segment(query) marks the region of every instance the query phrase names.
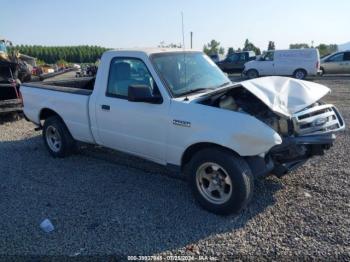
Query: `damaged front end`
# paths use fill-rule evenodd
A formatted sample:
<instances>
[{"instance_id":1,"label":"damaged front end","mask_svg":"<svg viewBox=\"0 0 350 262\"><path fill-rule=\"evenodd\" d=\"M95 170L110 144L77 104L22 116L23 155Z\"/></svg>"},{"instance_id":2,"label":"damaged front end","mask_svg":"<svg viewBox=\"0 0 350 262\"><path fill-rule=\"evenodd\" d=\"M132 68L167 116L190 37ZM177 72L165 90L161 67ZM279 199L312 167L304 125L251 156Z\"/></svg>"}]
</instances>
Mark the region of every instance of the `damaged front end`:
<instances>
[{"instance_id":1,"label":"damaged front end","mask_svg":"<svg viewBox=\"0 0 350 262\"><path fill-rule=\"evenodd\" d=\"M207 105L251 115L268 125L278 133L282 139L282 143L274 146L268 151L258 156L249 157L245 157L253 172L257 176L264 176L270 174L274 174L280 177L304 163L311 157L317 155L323 155L325 150L329 149L332 145L335 139L335 132L345 129L345 123L338 110L332 105L323 103L320 99L330 92L329 88L315 83L282 77L265 77L247 81L234 85L234 87L210 96L200 102Z\"/></svg>"},{"instance_id":2,"label":"damaged front end","mask_svg":"<svg viewBox=\"0 0 350 262\"><path fill-rule=\"evenodd\" d=\"M311 157L317 155L323 155L325 150L329 149L333 144L336 137L334 133L345 128L345 124L338 110L333 105L317 102L311 106L292 115L291 121L293 126L294 133L291 136L283 137L280 145L275 146L269 151L274 163L274 168L271 172L277 176L281 176L296 168L304 163Z\"/></svg>"}]
</instances>

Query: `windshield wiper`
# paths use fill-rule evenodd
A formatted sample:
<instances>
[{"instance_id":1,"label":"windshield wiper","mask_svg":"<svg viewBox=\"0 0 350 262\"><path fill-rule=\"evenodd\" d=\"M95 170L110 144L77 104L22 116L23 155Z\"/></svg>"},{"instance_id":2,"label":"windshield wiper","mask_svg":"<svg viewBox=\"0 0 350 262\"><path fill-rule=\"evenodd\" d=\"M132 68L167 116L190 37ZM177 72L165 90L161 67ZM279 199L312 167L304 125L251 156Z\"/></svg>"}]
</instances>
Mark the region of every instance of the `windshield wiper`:
<instances>
[{"instance_id":1,"label":"windshield wiper","mask_svg":"<svg viewBox=\"0 0 350 262\"><path fill-rule=\"evenodd\" d=\"M197 93L204 92L208 90L212 90L215 88L198 88L196 89L192 89L187 91L180 94L179 95L179 96L183 96L193 93Z\"/></svg>"},{"instance_id":2,"label":"windshield wiper","mask_svg":"<svg viewBox=\"0 0 350 262\"><path fill-rule=\"evenodd\" d=\"M193 93L199 93L211 90L216 90L214 89L220 88L226 86L230 84L232 84L232 82L230 81L228 82L226 82L218 86L212 87L202 88L192 89L187 91L180 94L179 95L180 97L183 96Z\"/></svg>"},{"instance_id":3,"label":"windshield wiper","mask_svg":"<svg viewBox=\"0 0 350 262\"><path fill-rule=\"evenodd\" d=\"M227 85L232 84L232 82L231 81L227 82L226 82L216 87L218 88L223 87Z\"/></svg>"}]
</instances>

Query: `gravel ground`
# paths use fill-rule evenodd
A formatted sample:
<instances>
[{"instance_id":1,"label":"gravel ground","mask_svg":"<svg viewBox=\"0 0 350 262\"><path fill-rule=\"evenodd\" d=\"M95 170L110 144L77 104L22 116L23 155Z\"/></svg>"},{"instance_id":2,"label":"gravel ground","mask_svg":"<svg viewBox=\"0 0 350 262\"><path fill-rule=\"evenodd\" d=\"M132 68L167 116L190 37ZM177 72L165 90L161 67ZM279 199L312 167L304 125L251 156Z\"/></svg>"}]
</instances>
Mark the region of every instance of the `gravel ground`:
<instances>
[{"instance_id":1,"label":"gravel ground","mask_svg":"<svg viewBox=\"0 0 350 262\"><path fill-rule=\"evenodd\" d=\"M350 260L350 134L349 129L339 134L335 145L323 157L315 157L299 169L281 179L270 177L256 182L255 194L249 207L237 216L220 217L202 210L194 201L184 180L174 178L176 174L157 165L137 158L97 147L84 146L77 155L64 159L52 159L44 147L40 133L33 130L34 126L24 120L5 122L0 127L0 255L70 255L114 255L118 256L139 255L199 255L223 259L231 255L247 258L290 258L294 257ZM350 125L350 77L331 78L315 80L332 88L332 93L326 100L336 104L342 113L348 126ZM44 233L38 225L44 218L49 218L56 228L52 233Z\"/></svg>"}]
</instances>

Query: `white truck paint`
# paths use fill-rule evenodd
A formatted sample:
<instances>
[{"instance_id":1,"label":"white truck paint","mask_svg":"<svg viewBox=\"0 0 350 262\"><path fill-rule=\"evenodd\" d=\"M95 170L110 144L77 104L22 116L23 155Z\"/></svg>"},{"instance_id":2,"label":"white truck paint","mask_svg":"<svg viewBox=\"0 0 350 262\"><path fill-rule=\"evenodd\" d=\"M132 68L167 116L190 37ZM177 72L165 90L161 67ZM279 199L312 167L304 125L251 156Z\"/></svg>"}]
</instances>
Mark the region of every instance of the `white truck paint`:
<instances>
[{"instance_id":1,"label":"white truck paint","mask_svg":"<svg viewBox=\"0 0 350 262\"><path fill-rule=\"evenodd\" d=\"M164 165L174 165L184 168L194 165L191 160L206 148L216 154L218 148L230 151L218 152L224 158L233 154L246 162L254 175L273 173L280 175L330 146L334 140L334 132L344 129L345 125L338 111L331 105L321 104L317 101L330 91L327 87L315 83L280 77L267 77L234 84L225 76L209 58L198 52L182 50L155 49L151 50L121 50L109 51L103 54L92 92L86 89L45 83L33 84L23 84L20 90L23 96L25 117L40 127L50 119L58 115L74 140L100 145L142 157ZM224 162L218 164L213 160L208 162L212 167L203 171L226 177L227 184L223 190L231 187L229 201L238 201L240 205L224 206L214 194L229 194L229 192L219 193L217 182L210 173L211 180L205 190L209 188L212 195L196 194L199 201L207 209L217 213L225 213L242 208L246 203L244 199L233 200L232 185L227 176L234 180ZM128 77L138 79L142 75L155 81L149 86L129 84L127 97L117 97L108 95L110 83L115 75L124 71ZM170 83L169 77L182 72L184 66L189 66L184 76L192 72L190 66L195 64L193 79L184 79L185 93L179 95L174 85L179 78ZM208 82L220 79L225 83L212 88L190 90L190 84L205 78ZM146 90L154 92L156 88L158 93L137 102L133 99L133 92L139 95ZM251 186L244 184L246 194L251 194ZM204 185L196 180L198 193ZM143 64L149 73L135 67ZM171 70L166 70L167 63L174 63ZM125 79L119 76L123 80L116 80L119 88ZM63 133L59 130L59 138L65 137ZM117 72L112 71L112 66L119 68ZM204 72L196 72L197 68L203 68ZM294 146L303 149L294 152ZM300 137L295 130L306 135ZM47 126L44 124L44 138ZM198 172L193 171L198 180ZM57 143L55 135L53 141Z\"/></svg>"}]
</instances>

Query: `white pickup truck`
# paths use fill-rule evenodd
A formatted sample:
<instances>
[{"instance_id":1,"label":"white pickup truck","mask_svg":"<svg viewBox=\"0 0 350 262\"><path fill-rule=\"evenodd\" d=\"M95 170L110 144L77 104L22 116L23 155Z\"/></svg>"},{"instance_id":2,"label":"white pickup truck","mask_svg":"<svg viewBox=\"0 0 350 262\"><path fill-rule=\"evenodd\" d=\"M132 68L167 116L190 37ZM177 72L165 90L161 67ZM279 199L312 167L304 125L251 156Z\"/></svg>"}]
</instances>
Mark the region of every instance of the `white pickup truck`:
<instances>
[{"instance_id":1,"label":"white pickup truck","mask_svg":"<svg viewBox=\"0 0 350 262\"><path fill-rule=\"evenodd\" d=\"M20 89L24 104L25 117L43 129L44 143L53 157L64 157L73 152L77 141L100 145L142 157L160 164L178 167L181 174L187 177L195 197L202 206L208 210L220 214L237 212L247 205L253 193L254 178L271 174L281 176L300 165L314 155L320 155L331 146L335 138L334 133L345 128L345 124L338 110L332 105L323 103L320 99L331 91L326 87L315 83L282 77L268 77L245 81L240 83L232 83L208 57L201 52L189 50L159 49L148 49L144 50L120 50L108 51L103 54L96 78L39 83L24 83Z\"/></svg>"}]
</instances>

